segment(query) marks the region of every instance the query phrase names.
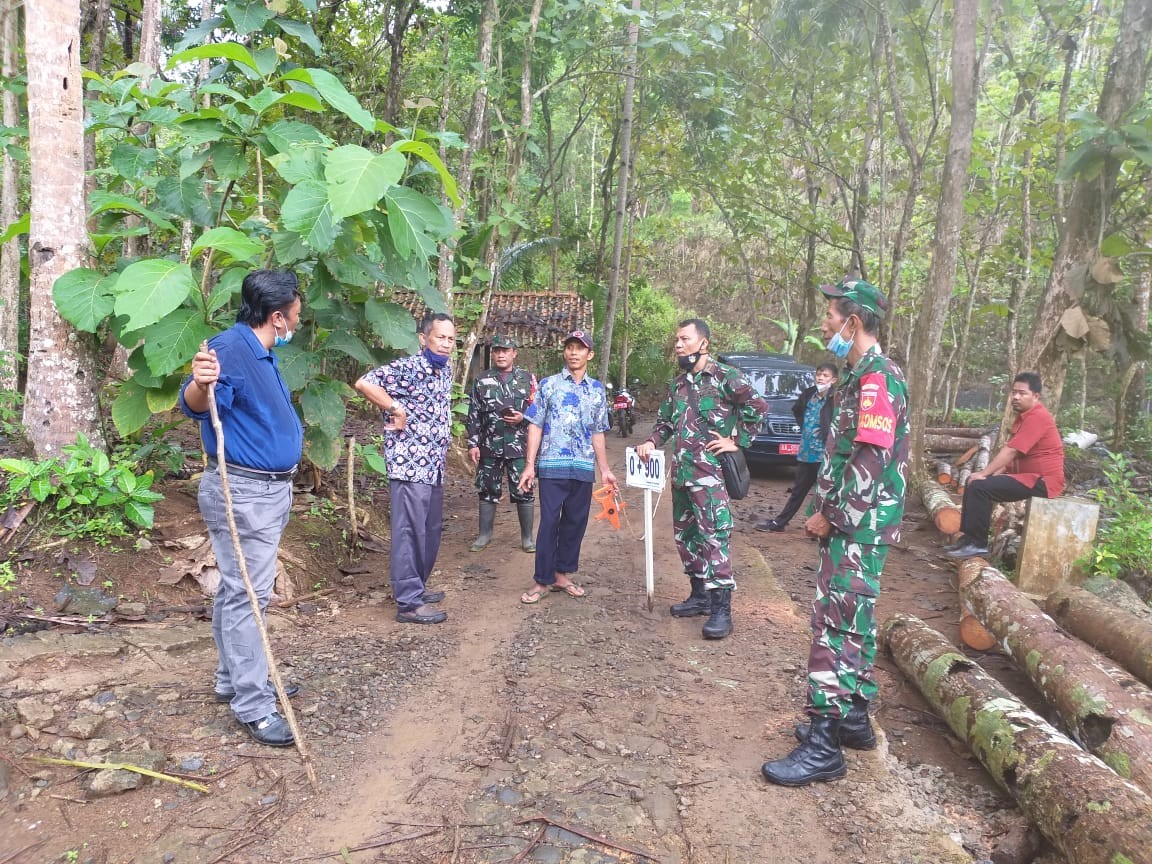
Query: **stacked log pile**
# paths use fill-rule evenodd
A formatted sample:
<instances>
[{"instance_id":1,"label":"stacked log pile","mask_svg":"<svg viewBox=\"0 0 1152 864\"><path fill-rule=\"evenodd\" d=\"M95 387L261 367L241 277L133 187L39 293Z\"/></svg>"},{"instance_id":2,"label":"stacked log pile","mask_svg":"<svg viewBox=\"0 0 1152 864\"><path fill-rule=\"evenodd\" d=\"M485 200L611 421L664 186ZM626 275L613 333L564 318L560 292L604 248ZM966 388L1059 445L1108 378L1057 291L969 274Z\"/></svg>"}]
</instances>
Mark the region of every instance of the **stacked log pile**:
<instances>
[{"instance_id":1,"label":"stacked log pile","mask_svg":"<svg viewBox=\"0 0 1152 864\"><path fill-rule=\"evenodd\" d=\"M934 709L1014 800L1044 838L1072 864L1152 861L1152 623L1123 611L1079 588L1064 587L1037 602L1022 593L995 568L976 558L962 564L958 581L964 618L986 640L978 648L1000 647L1027 676L1050 707L1059 732L936 632L913 616L895 615L882 628L881 641L903 673L915 682Z\"/></svg>"}]
</instances>

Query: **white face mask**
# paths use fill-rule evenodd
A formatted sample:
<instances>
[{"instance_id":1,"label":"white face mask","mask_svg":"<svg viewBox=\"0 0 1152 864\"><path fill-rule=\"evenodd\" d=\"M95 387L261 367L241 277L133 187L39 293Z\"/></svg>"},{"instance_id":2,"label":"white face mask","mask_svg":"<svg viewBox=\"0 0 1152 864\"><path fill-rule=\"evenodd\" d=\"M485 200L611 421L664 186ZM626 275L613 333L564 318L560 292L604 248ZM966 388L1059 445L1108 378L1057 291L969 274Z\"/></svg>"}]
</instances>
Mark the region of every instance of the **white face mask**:
<instances>
[{"instance_id":1,"label":"white face mask","mask_svg":"<svg viewBox=\"0 0 1152 864\"><path fill-rule=\"evenodd\" d=\"M830 387L830 381L825 383L816 383L815 387L816 386L818 393L822 394L826 392Z\"/></svg>"}]
</instances>

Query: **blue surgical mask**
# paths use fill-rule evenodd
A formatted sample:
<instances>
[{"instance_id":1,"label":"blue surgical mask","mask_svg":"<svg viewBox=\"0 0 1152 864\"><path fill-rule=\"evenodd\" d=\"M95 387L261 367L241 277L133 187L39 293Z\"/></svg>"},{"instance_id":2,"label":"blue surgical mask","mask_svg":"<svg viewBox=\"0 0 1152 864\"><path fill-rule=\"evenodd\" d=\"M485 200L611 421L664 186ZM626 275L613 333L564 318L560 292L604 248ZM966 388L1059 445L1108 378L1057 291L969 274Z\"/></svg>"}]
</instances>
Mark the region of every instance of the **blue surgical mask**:
<instances>
[{"instance_id":1,"label":"blue surgical mask","mask_svg":"<svg viewBox=\"0 0 1152 864\"><path fill-rule=\"evenodd\" d=\"M848 355L854 342L854 337L850 340L844 339L842 332L847 323L847 321L830 340L825 347L839 359L845 359Z\"/></svg>"},{"instance_id":2,"label":"blue surgical mask","mask_svg":"<svg viewBox=\"0 0 1152 864\"><path fill-rule=\"evenodd\" d=\"M274 347L281 347L291 342L295 331L286 328L285 336L281 336L277 331L274 340Z\"/></svg>"},{"instance_id":3,"label":"blue surgical mask","mask_svg":"<svg viewBox=\"0 0 1152 864\"><path fill-rule=\"evenodd\" d=\"M440 355L425 347L421 352L427 361L435 368L443 368L448 362L448 356Z\"/></svg>"}]
</instances>

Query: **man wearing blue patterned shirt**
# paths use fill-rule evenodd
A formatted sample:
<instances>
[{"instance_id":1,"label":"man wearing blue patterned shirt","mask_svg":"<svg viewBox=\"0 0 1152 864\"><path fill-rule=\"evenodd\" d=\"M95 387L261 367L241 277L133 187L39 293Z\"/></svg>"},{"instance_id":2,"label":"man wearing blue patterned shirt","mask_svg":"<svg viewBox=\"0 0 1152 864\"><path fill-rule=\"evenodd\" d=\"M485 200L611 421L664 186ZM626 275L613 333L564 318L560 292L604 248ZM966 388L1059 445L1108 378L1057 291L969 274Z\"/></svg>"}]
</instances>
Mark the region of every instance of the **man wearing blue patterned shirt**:
<instances>
[{"instance_id":1,"label":"man wearing blue patterned shirt","mask_svg":"<svg viewBox=\"0 0 1152 864\"><path fill-rule=\"evenodd\" d=\"M418 354L404 357L369 372L356 382L356 389L383 411L385 422L385 457L388 469L391 513L390 580L398 608L397 621L402 623L435 624L445 621L448 614L431 606L445 599L442 591L428 592L425 586L435 564L441 540L443 520L443 483L450 432L452 375L449 360L455 345L455 327L451 317L443 313L425 316L418 335L422 350Z\"/></svg>"},{"instance_id":2,"label":"man wearing blue patterned shirt","mask_svg":"<svg viewBox=\"0 0 1152 864\"><path fill-rule=\"evenodd\" d=\"M574 598L584 596L584 589L570 578L578 571L581 545L587 524L597 464L604 484L615 487L617 481L608 466L604 432L609 428L607 399L603 383L586 376L588 364L594 354L591 334L578 329L569 333L564 342L565 370L542 381L535 401L524 411L529 423L525 467L518 486L524 493L532 488L538 474L540 521L537 533L534 584L520 599L525 604L536 603L551 590L563 591Z\"/></svg>"}]
</instances>

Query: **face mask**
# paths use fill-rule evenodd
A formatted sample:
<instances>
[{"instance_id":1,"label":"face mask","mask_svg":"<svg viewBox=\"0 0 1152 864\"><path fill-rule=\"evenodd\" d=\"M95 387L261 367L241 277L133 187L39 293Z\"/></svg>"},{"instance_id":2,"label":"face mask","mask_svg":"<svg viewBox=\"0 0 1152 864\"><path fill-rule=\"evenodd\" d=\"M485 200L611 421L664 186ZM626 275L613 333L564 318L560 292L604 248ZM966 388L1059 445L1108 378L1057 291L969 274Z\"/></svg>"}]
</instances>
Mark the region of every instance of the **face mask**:
<instances>
[{"instance_id":1,"label":"face mask","mask_svg":"<svg viewBox=\"0 0 1152 864\"><path fill-rule=\"evenodd\" d=\"M850 340L845 340L841 333L847 324L847 321L841 328L831 339L825 347L839 359L845 359L847 356L854 342L854 337Z\"/></svg>"},{"instance_id":2,"label":"face mask","mask_svg":"<svg viewBox=\"0 0 1152 864\"><path fill-rule=\"evenodd\" d=\"M426 347L420 352L430 364L435 368L443 368L447 363L449 359L447 356L437 354Z\"/></svg>"},{"instance_id":3,"label":"face mask","mask_svg":"<svg viewBox=\"0 0 1152 864\"><path fill-rule=\"evenodd\" d=\"M687 372L692 370L705 352L699 351L692 354L680 356L676 359L680 369Z\"/></svg>"},{"instance_id":4,"label":"face mask","mask_svg":"<svg viewBox=\"0 0 1152 864\"><path fill-rule=\"evenodd\" d=\"M286 332L284 336L280 336L278 332L276 332L274 343L274 347L280 347L290 343L295 332L286 328Z\"/></svg>"},{"instance_id":5,"label":"face mask","mask_svg":"<svg viewBox=\"0 0 1152 864\"><path fill-rule=\"evenodd\" d=\"M814 386L816 386L818 393L822 394L826 392L830 387L830 383L818 383Z\"/></svg>"}]
</instances>

